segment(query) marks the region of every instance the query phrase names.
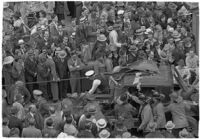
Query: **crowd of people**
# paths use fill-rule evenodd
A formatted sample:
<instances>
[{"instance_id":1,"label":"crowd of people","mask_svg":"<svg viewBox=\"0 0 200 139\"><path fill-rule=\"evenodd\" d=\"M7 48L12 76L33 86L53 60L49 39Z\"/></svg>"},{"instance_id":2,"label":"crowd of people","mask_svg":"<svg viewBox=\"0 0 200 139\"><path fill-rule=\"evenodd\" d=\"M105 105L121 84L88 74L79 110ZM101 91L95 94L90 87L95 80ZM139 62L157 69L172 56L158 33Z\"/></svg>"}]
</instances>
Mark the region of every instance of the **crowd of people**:
<instances>
[{"instance_id":1,"label":"crowd of people","mask_svg":"<svg viewBox=\"0 0 200 139\"><path fill-rule=\"evenodd\" d=\"M71 24L66 26L58 19L58 15L52 13L48 19L45 11L39 11L39 18L32 28L28 27L22 18L20 11L15 11L13 15L8 3L4 3L4 7L3 28L3 41L2 45L3 67L2 71L3 79L2 101L3 133L3 137L60 137L83 138L135 138L139 137L154 138L191 138L198 137L198 118L190 116L187 111L198 111L198 94L199 88L198 84L199 76L198 72L199 62L198 56L196 52L196 39L192 31L192 14L187 3L177 2L81 2L82 7L81 16L72 19ZM174 90L169 94L170 103L164 106L163 101L166 97L163 92L153 90L151 97L147 96L138 90L137 95L130 93L128 89L123 90L118 97L115 97L109 107L114 108L108 112L116 118L112 119L107 118L108 113L106 113L101 104L95 100L94 94L109 94L111 90L115 94L115 90L112 90L113 85L121 86L112 76L105 76L104 73L116 73L122 68L135 62L145 60L152 61L158 64L163 63L168 64L177 69L185 85L190 89L186 93L184 89ZM74 100L77 98L84 98L84 106L79 110L75 110L75 105ZM86 78L92 81L91 85L85 90L82 82L82 78ZM171 118L167 117L165 113L171 113ZM174 84L179 85L178 81L174 80ZM193 103L186 103L185 99L192 102Z\"/></svg>"}]
</instances>

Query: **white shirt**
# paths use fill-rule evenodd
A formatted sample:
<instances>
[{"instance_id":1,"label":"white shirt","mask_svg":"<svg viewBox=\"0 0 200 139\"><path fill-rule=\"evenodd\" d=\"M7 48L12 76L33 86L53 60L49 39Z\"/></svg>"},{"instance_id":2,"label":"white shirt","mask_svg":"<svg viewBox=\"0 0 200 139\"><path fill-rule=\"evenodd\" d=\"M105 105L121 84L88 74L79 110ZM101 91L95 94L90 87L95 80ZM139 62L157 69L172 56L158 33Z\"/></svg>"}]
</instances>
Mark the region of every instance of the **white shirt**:
<instances>
[{"instance_id":1,"label":"white shirt","mask_svg":"<svg viewBox=\"0 0 200 139\"><path fill-rule=\"evenodd\" d=\"M121 43L118 43L118 33L114 30L112 30L109 34L110 47L113 47L114 51L117 47L121 47Z\"/></svg>"},{"instance_id":2,"label":"white shirt","mask_svg":"<svg viewBox=\"0 0 200 139\"><path fill-rule=\"evenodd\" d=\"M98 79L95 79L93 82L92 87L89 91L88 93L91 94L93 94L97 88L101 83L102 82Z\"/></svg>"}]
</instances>

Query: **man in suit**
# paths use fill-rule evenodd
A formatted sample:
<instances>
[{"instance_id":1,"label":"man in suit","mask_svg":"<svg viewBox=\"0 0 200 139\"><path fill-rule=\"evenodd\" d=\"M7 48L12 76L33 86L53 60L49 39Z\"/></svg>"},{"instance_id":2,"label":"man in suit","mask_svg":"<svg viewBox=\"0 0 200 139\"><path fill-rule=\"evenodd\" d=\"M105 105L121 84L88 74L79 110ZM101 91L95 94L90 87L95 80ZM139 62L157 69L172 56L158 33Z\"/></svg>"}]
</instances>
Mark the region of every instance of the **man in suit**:
<instances>
[{"instance_id":1,"label":"man in suit","mask_svg":"<svg viewBox=\"0 0 200 139\"><path fill-rule=\"evenodd\" d=\"M44 120L40 113L38 111L35 105L30 105L29 108L29 112L26 114L24 122L24 127L28 127L29 125L29 120L32 118L36 119L35 120L35 127L38 129L42 130L43 128L43 124L40 124L44 122Z\"/></svg>"},{"instance_id":2,"label":"man in suit","mask_svg":"<svg viewBox=\"0 0 200 139\"><path fill-rule=\"evenodd\" d=\"M22 133L22 137L26 138L30 138L33 137L38 138L42 137L42 135L41 130L37 129L35 126L35 120L36 119L33 118L29 119L29 126L28 127L23 129Z\"/></svg>"},{"instance_id":3,"label":"man in suit","mask_svg":"<svg viewBox=\"0 0 200 139\"><path fill-rule=\"evenodd\" d=\"M51 37L50 36L49 31L45 31L44 34L43 39L42 37L41 41L38 42L38 48L41 52L43 49L47 49L51 48L51 46L53 43L53 41Z\"/></svg>"},{"instance_id":4,"label":"man in suit","mask_svg":"<svg viewBox=\"0 0 200 139\"><path fill-rule=\"evenodd\" d=\"M56 68L57 73L58 71L58 76L61 80L63 79L67 79L69 78L69 74L68 63L67 64L68 59L66 51L62 50L63 51L59 51L58 56L59 57L55 60ZM60 81L59 84L59 98L61 99L65 98L69 87L69 82L67 81Z\"/></svg>"},{"instance_id":5,"label":"man in suit","mask_svg":"<svg viewBox=\"0 0 200 139\"><path fill-rule=\"evenodd\" d=\"M75 51L71 53L71 57L72 56L68 61L68 65L70 73L70 78L80 78L80 71L82 67L83 69L84 64L82 63L80 58L77 55ZM81 87L80 79L70 79L70 81L71 89L72 93L79 93L80 95Z\"/></svg>"},{"instance_id":6,"label":"man in suit","mask_svg":"<svg viewBox=\"0 0 200 139\"><path fill-rule=\"evenodd\" d=\"M25 78L27 83L30 82L36 82L37 78L36 79L37 75L37 62L34 56L34 54L33 50L29 50L28 52L28 56L25 60L24 66L25 68ZM33 95L32 92L35 88L35 85L33 84L27 84L27 88L31 94L32 99L33 99Z\"/></svg>"},{"instance_id":7,"label":"man in suit","mask_svg":"<svg viewBox=\"0 0 200 139\"><path fill-rule=\"evenodd\" d=\"M50 82L51 92L53 99L53 100L55 103L58 99L58 92L59 94L58 89L58 82L56 82L60 80L59 79L56 69L55 63L51 55L51 50L49 50L51 49L47 50L47 59L45 63L48 67L50 69L50 73L49 80L53 81L52 80L54 81L52 82Z\"/></svg>"},{"instance_id":8,"label":"man in suit","mask_svg":"<svg viewBox=\"0 0 200 139\"><path fill-rule=\"evenodd\" d=\"M8 126L11 130L13 128L17 128L21 131L19 132L22 133L23 126L22 122L18 117L17 119L18 109L16 106L12 106L14 107L11 107L11 116L7 119L9 119L9 123Z\"/></svg>"},{"instance_id":9,"label":"man in suit","mask_svg":"<svg viewBox=\"0 0 200 139\"><path fill-rule=\"evenodd\" d=\"M34 90L33 92L35 100L36 100L36 106L38 110L38 111L42 116L43 118L48 115L49 111L48 113L49 109L49 106L45 98L43 97L42 96L43 92L39 90Z\"/></svg>"}]
</instances>

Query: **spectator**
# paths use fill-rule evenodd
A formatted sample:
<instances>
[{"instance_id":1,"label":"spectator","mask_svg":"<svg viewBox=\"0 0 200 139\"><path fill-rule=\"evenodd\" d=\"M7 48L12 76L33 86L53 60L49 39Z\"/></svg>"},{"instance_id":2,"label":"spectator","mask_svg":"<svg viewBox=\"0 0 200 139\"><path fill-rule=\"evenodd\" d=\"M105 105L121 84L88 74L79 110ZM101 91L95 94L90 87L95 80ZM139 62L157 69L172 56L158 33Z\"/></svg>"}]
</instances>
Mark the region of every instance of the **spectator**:
<instances>
[{"instance_id":1,"label":"spectator","mask_svg":"<svg viewBox=\"0 0 200 139\"><path fill-rule=\"evenodd\" d=\"M24 103L24 99L22 95L21 94L17 94L15 98L14 97L15 101L13 104L14 107L17 107L18 110L17 117L18 118L23 121L25 117L25 112L24 108L22 104Z\"/></svg>"},{"instance_id":2,"label":"spectator","mask_svg":"<svg viewBox=\"0 0 200 139\"><path fill-rule=\"evenodd\" d=\"M11 107L10 113L11 111L11 116L7 119L9 119L8 127L12 130L12 128L16 128L20 131L20 135L21 135L23 127L22 121L18 118L17 119L18 109L16 106L12 106L14 107Z\"/></svg>"},{"instance_id":3,"label":"spectator","mask_svg":"<svg viewBox=\"0 0 200 139\"><path fill-rule=\"evenodd\" d=\"M67 117L66 120L66 122L64 126L64 133L68 133L66 134L73 136L77 136L78 132L78 131L74 125L72 123L72 118L71 117Z\"/></svg>"},{"instance_id":4,"label":"spectator","mask_svg":"<svg viewBox=\"0 0 200 139\"><path fill-rule=\"evenodd\" d=\"M58 131L55 129L53 123L54 125L54 122L52 118L49 118L47 119L45 124L47 124L43 127L45 127L42 131L42 137L49 138L54 138L58 136Z\"/></svg>"},{"instance_id":5,"label":"spectator","mask_svg":"<svg viewBox=\"0 0 200 139\"><path fill-rule=\"evenodd\" d=\"M9 121L7 117L4 117L3 120L3 126L2 124L3 133L2 131L3 137L9 137L10 129L8 126Z\"/></svg>"},{"instance_id":6,"label":"spectator","mask_svg":"<svg viewBox=\"0 0 200 139\"><path fill-rule=\"evenodd\" d=\"M199 56L195 55L194 50L190 50L188 56L186 58L186 66L189 68L194 69L198 67L198 57Z\"/></svg>"},{"instance_id":7,"label":"spectator","mask_svg":"<svg viewBox=\"0 0 200 139\"><path fill-rule=\"evenodd\" d=\"M40 138L41 136L42 138L41 130L37 129L36 127L35 129L35 119L31 118L30 120L29 118L29 126L28 127L23 129L22 133L22 137L28 138L27 137L29 138L34 137Z\"/></svg>"}]
</instances>

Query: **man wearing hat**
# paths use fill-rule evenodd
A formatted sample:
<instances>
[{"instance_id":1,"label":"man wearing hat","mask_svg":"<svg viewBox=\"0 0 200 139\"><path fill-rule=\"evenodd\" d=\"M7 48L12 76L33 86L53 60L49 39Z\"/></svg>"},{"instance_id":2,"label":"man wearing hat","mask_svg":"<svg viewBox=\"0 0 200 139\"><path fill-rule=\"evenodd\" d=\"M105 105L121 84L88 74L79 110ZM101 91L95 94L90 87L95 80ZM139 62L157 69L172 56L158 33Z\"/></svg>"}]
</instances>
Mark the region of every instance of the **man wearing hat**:
<instances>
[{"instance_id":1,"label":"man wearing hat","mask_svg":"<svg viewBox=\"0 0 200 139\"><path fill-rule=\"evenodd\" d=\"M109 43L110 47L111 52L112 51L116 51L120 48L127 45L125 44L126 43L122 44L118 42L119 38L118 32L117 31L117 27L118 29L120 25L118 24L114 24L113 29L109 34L109 39L110 45Z\"/></svg>"},{"instance_id":2,"label":"man wearing hat","mask_svg":"<svg viewBox=\"0 0 200 139\"><path fill-rule=\"evenodd\" d=\"M130 104L126 101L128 101L128 97L127 94L125 94L121 95L117 100L117 103L114 108L115 114L116 112L117 117L123 120L123 123L127 129L132 129L134 127L133 116L136 116L137 114L136 108L135 108Z\"/></svg>"},{"instance_id":3,"label":"man wearing hat","mask_svg":"<svg viewBox=\"0 0 200 139\"><path fill-rule=\"evenodd\" d=\"M24 64L25 70L25 79L27 83L30 82L36 82L37 80L37 63L36 59L34 55L34 53L32 49L31 48L28 52L28 56L25 60ZM35 84L27 84L27 88L31 94L32 100L33 98L32 90L33 91L35 87Z\"/></svg>"},{"instance_id":4,"label":"man wearing hat","mask_svg":"<svg viewBox=\"0 0 200 139\"><path fill-rule=\"evenodd\" d=\"M107 44L106 40L107 40L106 36L104 34L100 34L97 36L97 40L95 44L94 45L93 50L92 48L92 53L93 59L97 59L96 58L97 53L103 52L102 53L106 51Z\"/></svg>"},{"instance_id":5,"label":"man wearing hat","mask_svg":"<svg viewBox=\"0 0 200 139\"><path fill-rule=\"evenodd\" d=\"M72 93L76 93L80 94L81 92L81 86L80 79L77 78L80 78L80 73L81 67L82 69L84 65L81 60L78 56L76 52L74 51L72 52L71 53L71 57L68 61L68 65L70 73L70 79L71 77L70 81L71 89ZM76 78L78 79L75 79Z\"/></svg>"},{"instance_id":6,"label":"man wearing hat","mask_svg":"<svg viewBox=\"0 0 200 139\"><path fill-rule=\"evenodd\" d=\"M42 97L43 92L39 90L34 90L33 92L35 100L36 100L36 106L38 110L43 118L47 115L49 114L49 105L44 97Z\"/></svg>"},{"instance_id":7,"label":"man wearing hat","mask_svg":"<svg viewBox=\"0 0 200 139\"><path fill-rule=\"evenodd\" d=\"M141 116L141 121L142 121L140 125L137 130L139 131L143 131L143 135L147 135L150 131L148 128L149 125L152 121L153 123L153 111L150 105L150 104L152 100L150 97L145 97L142 93L139 97L143 102L144 103L140 106L139 113L140 118Z\"/></svg>"},{"instance_id":8,"label":"man wearing hat","mask_svg":"<svg viewBox=\"0 0 200 139\"><path fill-rule=\"evenodd\" d=\"M162 101L165 97L164 94L160 94L156 91L154 91L153 96L153 101L154 101L152 105L153 107L154 120L157 125L156 129L157 128L159 130L163 130L165 126L166 122L166 120L164 108Z\"/></svg>"},{"instance_id":9,"label":"man wearing hat","mask_svg":"<svg viewBox=\"0 0 200 139\"><path fill-rule=\"evenodd\" d=\"M93 80L92 86L90 90L89 89L88 94L92 94L97 93L95 94L101 93L99 94L104 94L108 93L109 84L108 83L108 79L104 76L106 75L101 74L95 75L95 71L93 70L89 70L91 71L87 71L85 74L85 76L92 80Z\"/></svg>"},{"instance_id":10,"label":"man wearing hat","mask_svg":"<svg viewBox=\"0 0 200 139\"><path fill-rule=\"evenodd\" d=\"M8 56L3 59L3 64L2 75L5 81L5 84L8 85L14 84L14 83L17 79L19 76L19 74L14 67L14 63L13 65L15 59L11 56ZM9 87L10 86L6 86L5 88L7 92L9 88Z\"/></svg>"},{"instance_id":11,"label":"man wearing hat","mask_svg":"<svg viewBox=\"0 0 200 139\"><path fill-rule=\"evenodd\" d=\"M175 138L175 137L172 132L173 128L174 130L175 125L172 121L168 121L165 126L165 129L167 129L162 131L162 135L166 138Z\"/></svg>"},{"instance_id":12,"label":"man wearing hat","mask_svg":"<svg viewBox=\"0 0 200 139\"><path fill-rule=\"evenodd\" d=\"M76 34L77 40L78 41L77 44L80 44L87 40L86 31L86 27L85 23L86 21L86 17L84 16L82 17L80 17L80 23L77 28L76 30Z\"/></svg>"},{"instance_id":13,"label":"man wearing hat","mask_svg":"<svg viewBox=\"0 0 200 139\"><path fill-rule=\"evenodd\" d=\"M63 50L58 52L58 57L55 61L56 68L58 75L59 79L68 79L69 77L69 73L68 62L67 64L68 60L68 57L66 51ZM59 98L61 99L65 98L68 92L70 87L69 82L70 81L60 81L58 85L59 85Z\"/></svg>"},{"instance_id":14,"label":"man wearing hat","mask_svg":"<svg viewBox=\"0 0 200 139\"><path fill-rule=\"evenodd\" d=\"M172 118L175 125L175 127L172 131L176 138L177 136L178 138L178 134L180 130L181 131L183 128L187 128L188 127L188 123L186 115L186 110L190 110L190 106L188 104L184 103L182 97L178 95L178 93L176 92L174 92L170 94L170 97L172 102L167 106L165 110L168 111L170 111L172 114Z\"/></svg>"},{"instance_id":15,"label":"man wearing hat","mask_svg":"<svg viewBox=\"0 0 200 139\"><path fill-rule=\"evenodd\" d=\"M3 33L4 31L5 35L8 35L12 33L12 27L13 29L11 22L11 16L13 15L13 11L9 8L9 2L4 2L3 5Z\"/></svg>"}]
</instances>

